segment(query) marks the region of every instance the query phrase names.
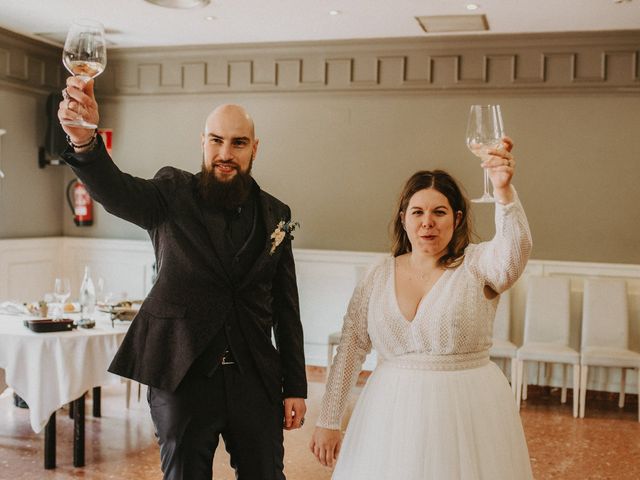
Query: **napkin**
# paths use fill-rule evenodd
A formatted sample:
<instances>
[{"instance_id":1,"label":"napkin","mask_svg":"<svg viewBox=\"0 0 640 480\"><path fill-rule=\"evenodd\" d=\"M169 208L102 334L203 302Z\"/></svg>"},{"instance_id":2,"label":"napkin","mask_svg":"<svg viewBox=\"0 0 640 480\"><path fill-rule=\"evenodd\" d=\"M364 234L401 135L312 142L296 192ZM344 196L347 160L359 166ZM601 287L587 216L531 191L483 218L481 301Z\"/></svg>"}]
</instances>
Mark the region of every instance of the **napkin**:
<instances>
[{"instance_id":1,"label":"napkin","mask_svg":"<svg viewBox=\"0 0 640 480\"><path fill-rule=\"evenodd\" d=\"M8 301L0 303L0 314L4 314L13 315L19 314L30 315L30 313L27 308L23 305L19 303Z\"/></svg>"}]
</instances>

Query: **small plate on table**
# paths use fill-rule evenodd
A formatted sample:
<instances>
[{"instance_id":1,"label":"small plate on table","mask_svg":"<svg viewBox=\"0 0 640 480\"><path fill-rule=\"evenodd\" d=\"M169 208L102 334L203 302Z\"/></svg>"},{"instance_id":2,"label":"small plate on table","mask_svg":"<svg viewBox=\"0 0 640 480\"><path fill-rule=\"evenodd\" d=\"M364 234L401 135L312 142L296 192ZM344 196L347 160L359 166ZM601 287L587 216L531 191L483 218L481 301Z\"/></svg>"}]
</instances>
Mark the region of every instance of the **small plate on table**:
<instances>
[{"instance_id":1,"label":"small plate on table","mask_svg":"<svg viewBox=\"0 0 640 480\"><path fill-rule=\"evenodd\" d=\"M31 315L38 316L46 317L48 315L53 313L54 305L58 305L53 303L49 304L44 301L35 302L25 303L24 305L27 310ZM64 304L64 314L80 313L80 304L76 302L68 302Z\"/></svg>"},{"instance_id":2,"label":"small plate on table","mask_svg":"<svg viewBox=\"0 0 640 480\"><path fill-rule=\"evenodd\" d=\"M81 310L80 303L76 302L68 302L64 304L64 313L79 313Z\"/></svg>"}]
</instances>

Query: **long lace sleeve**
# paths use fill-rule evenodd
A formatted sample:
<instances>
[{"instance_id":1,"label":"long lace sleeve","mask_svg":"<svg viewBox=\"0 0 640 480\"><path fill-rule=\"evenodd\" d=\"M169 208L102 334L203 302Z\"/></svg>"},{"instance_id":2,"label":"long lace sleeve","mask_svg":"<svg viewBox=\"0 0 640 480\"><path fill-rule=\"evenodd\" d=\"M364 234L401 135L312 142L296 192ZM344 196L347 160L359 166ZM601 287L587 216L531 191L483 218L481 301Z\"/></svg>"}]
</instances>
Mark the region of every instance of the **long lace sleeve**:
<instances>
[{"instance_id":1,"label":"long lace sleeve","mask_svg":"<svg viewBox=\"0 0 640 480\"><path fill-rule=\"evenodd\" d=\"M367 313L373 275L370 271L355 289L350 301L344 320L341 339L328 379L325 393L322 402L317 426L332 429L339 429L341 419L344 413L351 389L355 384L365 358L371 350L371 342L367 332Z\"/></svg>"},{"instance_id":2,"label":"long lace sleeve","mask_svg":"<svg viewBox=\"0 0 640 480\"><path fill-rule=\"evenodd\" d=\"M492 240L477 244L466 261L471 269L494 290L499 293L503 292L515 283L524 270L532 248L532 241L528 222L524 210L514 189L514 201L506 205L496 203L495 215L496 233Z\"/></svg>"}]
</instances>

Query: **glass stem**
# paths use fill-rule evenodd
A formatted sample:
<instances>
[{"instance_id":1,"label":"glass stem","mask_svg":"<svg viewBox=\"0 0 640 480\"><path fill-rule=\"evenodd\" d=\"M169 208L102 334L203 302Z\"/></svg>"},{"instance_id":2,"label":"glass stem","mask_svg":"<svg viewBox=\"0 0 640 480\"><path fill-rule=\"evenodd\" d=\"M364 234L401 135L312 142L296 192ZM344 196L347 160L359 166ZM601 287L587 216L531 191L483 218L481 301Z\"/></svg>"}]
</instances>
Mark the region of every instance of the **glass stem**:
<instances>
[{"instance_id":1,"label":"glass stem","mask_svg":"<svg viewBox=\"0 0 640 480\"><path fill-rule=\"evenodd\" d=\"M489 176L488 171L485 167L484 172L484 197L489 197L491 196L489 192Z\"/></svg>"}]
</instances>

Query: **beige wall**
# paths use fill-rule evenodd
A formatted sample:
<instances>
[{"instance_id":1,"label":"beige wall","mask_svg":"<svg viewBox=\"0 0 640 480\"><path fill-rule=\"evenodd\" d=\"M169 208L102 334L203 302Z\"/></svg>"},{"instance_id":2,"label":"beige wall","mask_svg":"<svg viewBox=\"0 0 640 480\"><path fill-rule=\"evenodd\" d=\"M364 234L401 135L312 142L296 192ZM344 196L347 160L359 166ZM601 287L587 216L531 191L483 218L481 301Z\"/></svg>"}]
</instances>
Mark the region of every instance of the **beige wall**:
<instances>
[{"instance_id":1,"label":"beige wall","mask_svg":"<svg viewBox=\"0 0 640 480\"><path fill-rule=\"evenodd\" d=\"M51 91L59 87L60 53L58 49L0 29L0 128L7 130L7 134L0 138L0 162L6 177L0 180L0 238L51 236L61 235L62 228L63 167L50 167L43 169L38 168L38 149L44 142L46 124L45 115L46 96Z\"/></svg>"},{"instance_id":2,"label":"beige wall","mask_svg":"<svg viewBox=\"0 0 640 480\"><path fill-rule=\"evenodd\" d=\"M8 131L0 140L0 149L1 167L6 176L0 180L0 238L51 236L61 235L62 230L62 211L63 167L48 167L42 170L38 166L38 146L43 145L45 133L45 96L25 92L0 89L0 127Z\"/></svg>"},{"instance_id":3,"label":"beige wall","mask_svg":"<svg viewBox=\"0 0 640 480\"><path fill-rule=\"evenodd\" d=\"M543 95L515 96L485 95L304 94L298 95L233 95L122 98L103 104L103 126L114 128L114 157L121 169L143 177L152 176L159 167L168 163L193 172L200 168L199 135L203 120L213 105L228 101L242 102L254 116L261 145L253 171L261 186L289 203L302 226L294 242L301 248L383 251L388 248L387 229L402 182L417 169L444 168L459 178L471 196L478 195L482 187L481 168L465 147L464 136L469 103L500 102L507 130L515 140L518 165L515 183L527 211L534 238L534 258L602 262L640 263L639 227L640 189L637 185L640 174L640 97L621 95ZM142 238L144 234L100 213L94 236ZM484 239L493 233L492 206L473 206L478 231ZM80 231L66 222L64 234L73 235Z\"/></svg>"},{"instance_id":4,"label":"beige wall","mask_svg":"<svg viewBox=\"0 0 640 480\"><path fill-rule=\"evenodd\" d=\"M299 248L380 251L388 249L388 226L402 182L418 168L445 168L460 179L472 197L482 190L482 170L463 145L467 111L471 103L500 102L508 133L515 139L518 167L515 182L532 224L535 258L640 264L639 234L640 190L635 184L640 176L640 73L637 59L640 32L629 32L616 36L579 35L571 37L488 38L473 40L402 41L253 47L235 47L230 49L115 51L98 86L102 110L101 126L114 129L114 159L123 170L146 178L168 163L193 172L200 168L199 136L204 118L213 106L223 102L241 102L254 116L261 145L253 173L262 187L289 203L302 226L294 241ZM62 199L62 188L71 175L58 169L37 170L35 154L44 126L37 112L52 81L24 93L5 88L15 77L4 78L0 67L0 128L22 133L5 136L3 167L13 178L0 183L3 192L0 237L56 235L61 227L64 235L118 238L146 238L146 233L97 209L95 226L88 228L74 227ZM474 206L477 230L483 239L493 234L492 206ZM11 173L10 163L24 165L18 176ZM31 203L34 186L42 194L36 205ZM30 212L35 215L34 223L24 224ZM51 66L41 78L52 79Z\"/></svg>"}]
</instances>

